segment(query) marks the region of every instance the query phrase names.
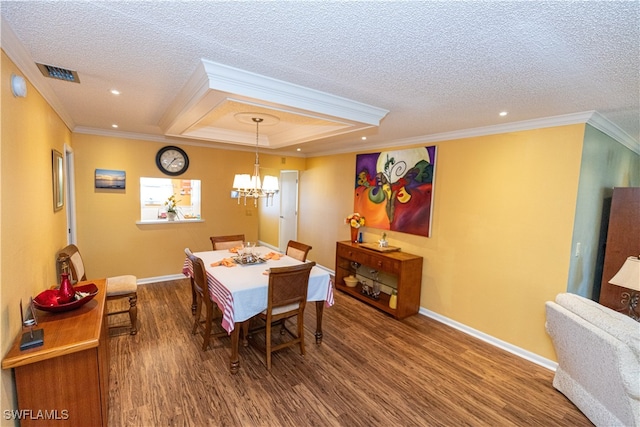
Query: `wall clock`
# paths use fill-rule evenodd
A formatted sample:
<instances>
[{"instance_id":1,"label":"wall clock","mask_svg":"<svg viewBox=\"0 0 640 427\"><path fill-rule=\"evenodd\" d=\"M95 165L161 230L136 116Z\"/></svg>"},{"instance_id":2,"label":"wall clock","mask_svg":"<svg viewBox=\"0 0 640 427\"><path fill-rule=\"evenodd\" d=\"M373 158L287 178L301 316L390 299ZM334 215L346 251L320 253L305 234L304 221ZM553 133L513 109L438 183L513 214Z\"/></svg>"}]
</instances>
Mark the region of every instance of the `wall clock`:
<instances>
[{"instance_id":1,"label":"wall clock","mask_svg":"<svg viewBox=\"0 0 640 427\"><path fill-rule=\"evenodd\" d=\"M178 147L174 146L165 146L159 150L156 156L156 164L161 171L166 175L175 176L180 175L188 169L189 163L189 159L185 151Z\"/></svg>"}]
</instances>

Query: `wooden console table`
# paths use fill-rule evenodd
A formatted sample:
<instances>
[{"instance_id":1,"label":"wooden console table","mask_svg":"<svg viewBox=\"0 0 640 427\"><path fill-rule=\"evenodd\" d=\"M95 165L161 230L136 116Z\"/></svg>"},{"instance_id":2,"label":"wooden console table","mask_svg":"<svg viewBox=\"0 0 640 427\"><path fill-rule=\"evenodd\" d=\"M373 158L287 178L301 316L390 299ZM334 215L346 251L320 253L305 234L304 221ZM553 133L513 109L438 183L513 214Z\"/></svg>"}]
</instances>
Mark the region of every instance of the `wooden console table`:
<instances>
[{"instance_id":1,"label":"wooden console table","mask_svg":"<svg viewBox=\"0 0 640 427\"><path fill-rule=\"evenodd\" d=\"M93 283L98 287L98 293L93 299L78 309L60 313L53 313L38 311L38 329L44 329L44 342L42 346L20 351L20 341L23 331L19 334L13 346L2 361L2 369L14 369L18 406L18 414L21 426L107 426L108 419L107 406L109 384L108 379L109 366L108 355L108 330L106 316L106 279L78 283L78 285Z\"/></svg>"},{"instance_id":2,"label":"wooden console table","mask_svg":"<svg viewBox=\"0 0 640 427\"><path fill-rule=\"evenodd\" d=\"M357 243L346 242L337 242L336 252L335 285L336 289L340 290L389 314L398 319L403 319L418 312L420 303L423 257L399 251L393 252L379 252L365 247ZM362 288L360 284L353 288L345 286L344 277L354 273L352 262L357 263L366 270L373 269L389 278L394 282L391 287L397 290L397 308L389 308L389 295L381 293L379 299L375 300L362 293Z\"/></svg>"}]
</instances>

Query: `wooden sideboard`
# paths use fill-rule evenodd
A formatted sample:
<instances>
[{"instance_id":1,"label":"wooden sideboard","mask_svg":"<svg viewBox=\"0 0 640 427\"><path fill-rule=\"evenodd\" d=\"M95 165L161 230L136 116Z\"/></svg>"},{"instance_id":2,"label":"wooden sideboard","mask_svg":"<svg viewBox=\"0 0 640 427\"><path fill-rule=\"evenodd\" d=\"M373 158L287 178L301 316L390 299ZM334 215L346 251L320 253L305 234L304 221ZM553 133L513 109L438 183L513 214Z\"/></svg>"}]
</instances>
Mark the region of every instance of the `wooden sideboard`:
<instances>
[{"instance_id":1,"label":"wooden sideboard","mask_svg":"<svg viewBox=\"0 0 640 427\"><path fill-rule=\"evenodd\" d=\"M13 346L2 361L2 369L14 369L20 426L107 426L108 419L107 406L109 385L108 378L109 367L108 354L108 330L106 316L106 279L78 283L78 285L93 283L98 287L98 293L93 299L78 309L61 313L53 313L38 311L38 329L44 329L44 342L42 346L20 351L20 341L23 331L19 334Z\"/></svg>"},{"instance_id":2,"label":"wooden sideboard","mask_svg":"<svg viewBox=\"0 0 640 427\"><path fill-rule=\"evenodd\" d=\"M380 252L364 247L357 243L346 242L337 242L336 252L335 283L336 288L399 319L403 319L418 312L420 303L423 257L399 251L391 252ZM374 270L383 275L381 282L385 285L397 290L397 308L389 307L389 294L381 293L379 299L374 299L362 293L362 287L360 283L355 287L347 287L343 278L355 272L351 262L355 262L362 266L358 270L364 269L363 275L367 276L367 271Z\"/></svg>"}]
</instances>

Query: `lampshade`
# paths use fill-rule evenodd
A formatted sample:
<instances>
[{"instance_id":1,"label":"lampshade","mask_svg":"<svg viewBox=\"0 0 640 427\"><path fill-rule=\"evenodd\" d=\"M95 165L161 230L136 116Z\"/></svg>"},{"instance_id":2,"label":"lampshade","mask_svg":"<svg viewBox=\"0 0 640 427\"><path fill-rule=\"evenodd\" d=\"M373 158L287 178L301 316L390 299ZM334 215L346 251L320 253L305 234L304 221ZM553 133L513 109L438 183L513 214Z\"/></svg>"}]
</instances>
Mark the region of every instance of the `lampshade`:
<instances>
[{"instance_id":1,"label":"lampshade","mask_svg":"<svg viewBox=\"0 0 640 427\"><path fill-rule=\"evenodd\" d=\"M279 190L278 185L278 181L277 177L269 175L264 176L264 182L262 187L263 191L268 192L275 192Z\"/></svg>"},{"instance_id":2,"label":"lampshade","mask_svg":"<svg viewBox=\"0 0 640 427\"><path fill-rule=\"evenodd\" d=\"M632 256L627 258L624 264L609 282L611 284L633 290L640 291L640 258Z\"/></svg>"},{"instance_id":3,"label":"lampshade","mask_svg":"<svg viewBox=\"0 0 640 427\"><path fill-rule=\"evenodd\" d=\"M249 174L236 174L234 178L233 184L233 188L240 190L241 189L248 189L250 186L250 178Z\"/></svg>"}]
</instances>

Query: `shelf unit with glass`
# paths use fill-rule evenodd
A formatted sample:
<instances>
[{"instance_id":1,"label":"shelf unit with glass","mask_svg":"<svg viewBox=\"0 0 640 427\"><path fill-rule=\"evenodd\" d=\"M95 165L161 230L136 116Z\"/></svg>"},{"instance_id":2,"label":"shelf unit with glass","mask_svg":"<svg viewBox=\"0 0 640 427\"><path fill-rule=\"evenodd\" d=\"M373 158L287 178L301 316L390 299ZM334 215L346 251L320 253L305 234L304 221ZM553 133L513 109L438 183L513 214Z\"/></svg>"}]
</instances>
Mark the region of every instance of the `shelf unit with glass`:
<instances>
[{"instance_id":1,"label":"shelf unit with glass","mask_svg":"<svg viewBox=\"0 0 640 427\"><path fill-rule=\"evenodd\" d=\"M354 297L389 314L397 319L403 319L418 312L420 304L420 298L423 257L399 251L389 252L381 252L361 246L357 243L346 242L337 242L336 252L335 285L337 289ZM348 287L345 283L344 278L351 275L355 275L359 283L354 287ZM397 299L396 308L389 307L389 301L391 294L397 291ZM376 295L379 288L380 293Z\"/></svg>"}]
</instances>

